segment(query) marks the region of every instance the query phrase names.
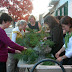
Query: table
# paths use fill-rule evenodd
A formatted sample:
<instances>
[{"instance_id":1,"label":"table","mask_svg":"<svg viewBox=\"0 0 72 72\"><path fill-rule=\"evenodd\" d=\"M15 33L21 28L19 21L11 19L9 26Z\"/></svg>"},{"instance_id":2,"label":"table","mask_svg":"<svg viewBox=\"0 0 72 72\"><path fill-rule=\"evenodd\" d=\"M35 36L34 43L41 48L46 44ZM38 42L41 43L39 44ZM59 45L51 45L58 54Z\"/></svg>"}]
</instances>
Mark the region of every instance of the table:
<instances>
[{"instance_id":1,"label":"table","mask_svg":"<svg viewBox=\"0 0 72 72\"><path fill-rule=\"evenodd\" d=\"M23 60L19 60L18 64L17 65L18 69L19 67L19 72L31 72L29 71L33 68L34 64L26 64Z\"/></svg>"}]
</instances>

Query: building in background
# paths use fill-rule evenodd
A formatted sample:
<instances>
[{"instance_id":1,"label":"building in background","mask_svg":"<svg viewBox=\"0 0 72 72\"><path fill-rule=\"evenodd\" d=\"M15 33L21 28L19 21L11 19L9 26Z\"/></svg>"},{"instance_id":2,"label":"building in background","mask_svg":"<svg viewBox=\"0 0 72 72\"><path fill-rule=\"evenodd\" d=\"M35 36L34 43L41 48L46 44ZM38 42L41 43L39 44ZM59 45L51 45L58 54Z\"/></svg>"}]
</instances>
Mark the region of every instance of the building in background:
<instances>
[{"instance_id":1,"label":"building in background","mask_svg":"<svg viewBox=\"0 0 72 72\"><path fill-rule=\"evenodd\" d=\"M72 8L71 10L72 6L72 0L51 0L49 4L50 8L52 5L52 7L47 14L43 16L44 18L49 15L56 16L67 16L67 15L71 17L72 17Z\"/></svg>"},{"instance_id":2,"label":"building in background","mask_svg":"<svg viewBox=\"0 0 72 72\"><path fill-rule=\"evenodd\" d=\"M42 26L43 26L44 22L43 18L43 14L40 14L39 17L39 21Z\"/></svg>"}]
</instances>

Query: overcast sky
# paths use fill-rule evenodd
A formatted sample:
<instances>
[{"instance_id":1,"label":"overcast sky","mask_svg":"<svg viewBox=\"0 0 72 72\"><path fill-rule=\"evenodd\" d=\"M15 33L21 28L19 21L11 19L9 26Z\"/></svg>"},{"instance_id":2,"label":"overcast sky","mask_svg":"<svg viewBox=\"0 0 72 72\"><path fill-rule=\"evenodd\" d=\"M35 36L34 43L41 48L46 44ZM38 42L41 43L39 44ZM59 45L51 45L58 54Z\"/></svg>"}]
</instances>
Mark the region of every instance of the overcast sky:
<instances>
[{"instance_id":1,"label":"overcast sky","mask_svg":"<svg viewBox=\"0 0 72 72\"><path fill-rule=\"evenodd\" d=\"M48 12L48 7L50 0L33 0L33 4L34 10L32 12L33 15L38 16L38 15L43 13Z\"/></svg>"},{"instance_id":2,"label":"overcast sky","mask_svg":"<svg viewBox=\"0 0 72 72\"><path fill-rule=\"evenodd\" d=\"M48 12L49 8L48 6L50 1L51 0L32 0L33 2L33 8L35 9L32 10L32 14L37 17L40 15L38 14L40 14ZM6 9L5 9L6 11L8 10ZM1 7L0 9L1 11Z\"/></svg>"}]
</instances>

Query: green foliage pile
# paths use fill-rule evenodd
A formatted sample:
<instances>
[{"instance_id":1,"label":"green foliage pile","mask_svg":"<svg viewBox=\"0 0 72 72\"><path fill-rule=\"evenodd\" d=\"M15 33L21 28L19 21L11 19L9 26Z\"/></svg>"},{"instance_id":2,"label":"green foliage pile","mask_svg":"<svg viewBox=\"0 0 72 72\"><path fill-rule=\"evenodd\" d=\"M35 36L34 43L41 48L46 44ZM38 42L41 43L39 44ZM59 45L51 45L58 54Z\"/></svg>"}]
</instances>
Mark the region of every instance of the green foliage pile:
<instances>
[{"instance_id":1,"label":"green foliage pile","mask_svg":"<svg viewBox=\"0 0 72 72\"><path fill-rule=\"evenodd\" d=\"M43 40L44 37L46 37L50 36L50 34L45 32L45 28L44 30L43 27L41 33L39 33L41 37L40 36L40 40Z\"/></svg>"},{"instance_id":2,"label":"green foliage pile","mask_svg":"<svg viewBox=\"0 0 72 72\"><path fill-rule=\"evenodd\" d=\"M38 52L37 54L35 50L32 49L37 46L41 49L43 46L45 48L47 45L51 47L55 44L51 41L49 40L44 41L43 38L47 36L50 36L49 33L44 33L46 32L42 29L41 33L37 33L37 30L33 30L28 28L27 30L31 32L25 34L25 35L22 40L21 38L20 38L16 40L16 43L20 44L19 45L29 48L27 50L22 52L22 54L16 54L15 57L16 59L20 59L25 61L26 63L31 64L32 64L36 62L38 57Z\"/></svg>"},{"instance_id":3,"label":"green foliage pile","mask_svg":"<svg viewBox=\"0 0 72 72\"><path fill-rule=\"evenodd\" d=\"M34 50L32 49L27 49L26 51L22 51L22 53L20 54L15 54L14 58L15 57L17 59L22 60L29 64L31 64L35 63L36 59L37 61L38 56Z\"/></svg>"},{"instance_id":4,"label":"green foliage pile","mask_svg":"<svg viewBox=\"0 0 72 72\"><path fill-rule=\"evenodd\" d=\"M54 44L54 42L49 40L44 41L42 40L43 41L39 42L38 46L39 48L43 47L46 48L47 46L52 47Z\"/></svg>"},{"instance_id":5,"label":"green foliage pile","mask_svg":"<svg viewBox=\"0 0 72 72\"><path fill-rule=\"evenodd\" d=\"M17 39L16 43L17 43L28 48L33 48L38 44L40 39L38 38L40 38L38 33L37 32L36 34L37 30L27 29L28 30L31 32L26 33L24 38L23 36L23 39L19 39L21 38Z\"/></svg>"},{"instance_id":6,"label":"green foliage pile","mask_svg":"<svg viewBox=\"0 0 72 72\"><path fill-rule=\"evenodd\" d=\"M55 63L50 61L46 61L48 62L43 62L43 65L55 65ZM46 54L46 58L55 60L55 58L50 55L52 54Z\"/></svg>"},{"instance_id":7,"label":"green foliage pile","mask_svg":"<svg viewBox=\"0 0 72 72\"><path fill-rule=\"evenodd\" d=\"M42 33L37 33L36 34L37 30L33 30L28 28L27 30L31 32L25 34L25 38L24 36L23 39L20 38L16 40L16 43L21 44L19 45L24 46L28 48L33 48L39 45L41 40L45 43L47 43L44 45L51 45L53 42L49 40L45 41L43 41L43 38L47 36L50 36L49 33L45 33L43 29L41 32ZM50 42L50 43L49 44L49 42Z\"/></svg>"},{"instance_id":8,"label":"green foliage pile","mask_svg":"<svg viewBox=\"0 0 72 72\"><path fill-rule=\"evenodd\" d=\"M28 34L26 34L26 38L25 36L26 40L25 42L26 42L27 45L28 43L28 46L33 48L34 47L36 46L39 41L38 34L32 32Z\"/></svg>"}]
</instances>

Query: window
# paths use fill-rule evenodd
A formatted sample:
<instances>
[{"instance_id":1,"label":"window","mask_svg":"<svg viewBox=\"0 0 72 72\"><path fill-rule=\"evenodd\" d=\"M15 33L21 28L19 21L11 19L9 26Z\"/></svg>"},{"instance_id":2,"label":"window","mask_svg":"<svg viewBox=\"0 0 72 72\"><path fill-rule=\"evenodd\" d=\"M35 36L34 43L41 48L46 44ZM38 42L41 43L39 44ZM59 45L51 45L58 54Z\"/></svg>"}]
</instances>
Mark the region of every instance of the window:
<instances>
[{"instance_id":1,"label":"window","mask_svg":"<svg viewBox=\"0 0 72 72\"><path fill-rule=\"evenodd\" d=\"M58 9L57 11L56 9L56 16L63 16L68 15L68 0L64 5L59 8Z\"/></svg>"}]
</instances>

